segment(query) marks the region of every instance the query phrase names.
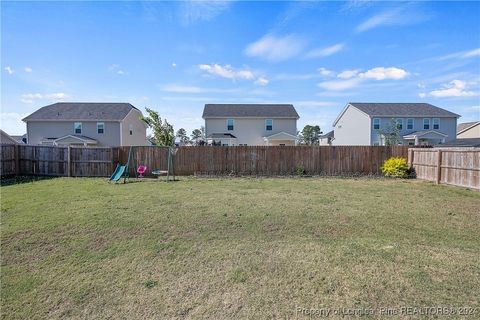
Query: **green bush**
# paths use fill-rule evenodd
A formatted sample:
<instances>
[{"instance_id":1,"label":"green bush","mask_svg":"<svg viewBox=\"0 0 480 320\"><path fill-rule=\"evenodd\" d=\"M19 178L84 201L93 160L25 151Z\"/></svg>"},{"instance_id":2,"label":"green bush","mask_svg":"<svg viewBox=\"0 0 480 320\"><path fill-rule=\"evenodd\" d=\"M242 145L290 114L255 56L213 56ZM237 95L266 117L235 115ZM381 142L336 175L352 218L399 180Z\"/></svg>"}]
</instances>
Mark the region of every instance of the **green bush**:
<instances>
[{"instance_id":1,"label":"green bush","mask_svg":"<svg viewBox=\"0 0 480 320\"><path fill-rule=\"evenodd\" d=\"M405 158L397 157L392 157L384 162L381 168L383 174L388 177L393 177L404 178L408 177L409 171L409 167Z\"/></svg>"},{"instance_id":2,"label":"green bush","mask_svg":"<svg viewBox=\"0 0 480 320\"><path fill-rule=\"evenodd\" d=\"M306 171L303 165L298 165L295 167L295 171L296 175L301 176L306 174Z\"/></svg>"}]
</instances>

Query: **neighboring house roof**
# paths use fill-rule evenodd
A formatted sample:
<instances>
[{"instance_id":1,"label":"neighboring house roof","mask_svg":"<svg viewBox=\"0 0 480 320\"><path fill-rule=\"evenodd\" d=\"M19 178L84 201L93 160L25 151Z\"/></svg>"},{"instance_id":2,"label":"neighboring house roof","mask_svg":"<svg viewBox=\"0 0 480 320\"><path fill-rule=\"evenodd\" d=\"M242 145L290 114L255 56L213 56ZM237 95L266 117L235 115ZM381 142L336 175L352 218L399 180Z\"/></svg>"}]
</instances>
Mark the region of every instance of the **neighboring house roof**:
<instances>
[{"instance_id":1,"label":"neighboring house roof","mask_svg":"<svg viewBox=\"0 0 480 320\"><path fill-rule=\"evenodd\" d=\"M14 138L4 131L0 129L0 143L3 144L18 144L18 141L14 139Z\"/></svg>"},{"instance_id":2,"label":"neighboring house roof","mask_svg":"<svg viewBox=\"0 0 480 320\"><path fill-rule=\"evenodd\" d=\"M449 136L441 132L434 130L421 130L423 131L419 131L413 132L403 136L403 138L408 139L412 139L416 137L420 137L430 133L436 135L443 136L441 137L445 137Z\"/></svg>"},{"instance_id":3,"label":"neighboring house roof","mask_svg":"<svg viewBox=\"0 0 480 320\"><path fill-rule=\"evenodd\" d=\"M139 110L129 103L94 103L62 102L49 105L41 108L23 119L24 122L33 121L64 120L82 120L89 121L87 120L98 121L122 121L132 109Z\"/></svg>"},{"instance_id":4,"label":"neighboring house roof","mask_svg":"<svg viewBox=\"0 0 480 320\"><path fill-rule=\"evenodd\" d=\"M480 147L480 138L460 138L462 139L458 139L451 141L450 141L444 144L442 144L442 146L449 147Z\"/></svg>"},{"instance_id":5,"label":"neighboring house roof","mask_svg":"<svg viewBox=\"0 0 480 320\"><path fill-rule=\"evenodd\" d=\"M26 134L22 134L24 135L11 135L12 138L18 142L18 143L23 144L25 143L23 139L26 139Z\"/></svg>"},{"instance_id":6,"label":"neighboring house roof","mask_svg":"<svg viewBox=\"0 0 480 320\"><path fill-rule=\"evenodd\" d=\"M351 106L371 117L444 117L460 117L460 115L454 113L427 103L371 103L349 102L336 119L333 124L335 126L338 121L349 106Z\"/></svg>"},{"instance_id":7,"label":"neighboring house roof","mask_svg":"<svg viewBox=\"0 0 480 320\"><path fill-rule=\"evenodd\" d=\"M230 117L234 118L239 117L250 117L273 118L299 118L299 116L292 104L206 104L202 116L204 118L223 118Z\"/></svg>"},{"instance_id":8,"label":"neighboring house roof","mask_svg":"<svg viewBox=\"0 0 480 320\"><path fill-rule=\"evenodd\" d=\"M282 131L283 132L281 132L264 137L264 139L271 140L296 140L297 138L296 136Z\"/></svg>"},{"instance_id":9,"label":"neighboring house roof","mask_svg":"<svg viewBox=\"0 0 480 320\"><path fill-rule=\"evenodd\" d=\"M471 122L461 123L457 125L457 134L461 133L475 126L480 124L480 121L473 121L475 122Z\"/></svg>"},{"instance_id":10,"label":"neighboring house roof","mask_svg":"<svg viewBox=\"0 0 480 320\"><path fill-rule=\"evenodd\" d=\"M319 139L332 138L334 138L334 132L333 130L323 135L319 135Z\"/></svg>"},{"instance_id":11,"label":"neighboring house roof","mask_svg":"<svg viewBox=\"0 0 480 320\"><path fill-rule=\"evenodd\" d=\"M235 138L237 137L229 133L213 133L207 136L209 137L206 138L213 139L220 139L224 138L225 139L230 139Z\"/></svg>"}]
</instances>

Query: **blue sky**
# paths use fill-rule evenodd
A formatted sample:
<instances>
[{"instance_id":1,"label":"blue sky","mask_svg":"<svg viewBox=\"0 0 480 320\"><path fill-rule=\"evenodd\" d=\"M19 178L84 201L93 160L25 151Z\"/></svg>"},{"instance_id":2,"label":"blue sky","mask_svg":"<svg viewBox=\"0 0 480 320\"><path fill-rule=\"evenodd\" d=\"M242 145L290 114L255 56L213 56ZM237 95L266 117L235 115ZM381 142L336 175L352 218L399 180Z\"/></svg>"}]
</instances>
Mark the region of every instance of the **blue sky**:
<instances>
[{"instance_id":1,"label":"blue sky","mask_svg":"<svg viewBox=\"0 0 480 320\"><path fill-rule=\"evenodd\" d=\"M324 132L329 130L334 119L348 101L383 102L428 102L462 115L460 122L480 120L480 2L377 2L373 1L327 2L242 2L238 1L194 2L128 2L1 2L1 128L12 134L25 133L25 127L20 119L42 106L59 101L108 101L129 102L142 109L149 107L157 110L174 125L175 129L183 127L189 131L203 124L201 116L204 103L293 103L300 114L299 130L306 124L319 124Z\"/></svg>"}]
</instances>

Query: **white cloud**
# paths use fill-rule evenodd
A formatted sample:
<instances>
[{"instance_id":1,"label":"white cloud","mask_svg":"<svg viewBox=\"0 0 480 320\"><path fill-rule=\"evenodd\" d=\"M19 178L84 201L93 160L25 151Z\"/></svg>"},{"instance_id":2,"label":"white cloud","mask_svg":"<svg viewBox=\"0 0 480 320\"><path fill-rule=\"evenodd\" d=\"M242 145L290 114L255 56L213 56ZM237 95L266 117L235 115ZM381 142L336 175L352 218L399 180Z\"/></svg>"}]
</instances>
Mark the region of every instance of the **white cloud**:
<instances>
[{"instance_id":1,"label":"white cloud","mask_svg":"<svg viewBox=\"0 0 480 320\"><path fill-rule=\"evenodd\" d=\"M259 77L254 83L259 85L264 86L268 84L269 82L269 80L263 77Z\"/></svg>"},{"instance_id":2,"label":"white cloud","mask_svg":"<svg viewBox=\"0 0 480 320\"><path fill-rule=\"evenodd\" d=\"M29 67L25 67L24 70L25 72L29 73L33 72L32 68Z\"/></svg>"},{"instance_id":3,"label":"white cloud","mask_svg":"<svg viewBox=\"0 0 480 320\"><path fill-rule=\"evenodd\" d=\"M364 73L360 73L359 76L360 78L380 80L384 80L388 79L397 80L403 79L409 75L409 73L403 69L392 67L384 68L386 67L379 67L368 70Z\"/></svg>"},{"instance_id":4,"label":"white cloud","mask_svg":"<svg viewBox=\"0 0 480 320\"><path fill-rule=\"evenodd\" d=\"M13 67L12 69L10 66L8 66L4 68L7 73L11 75L12 74L14 73Z\"/></svg>"},{"instance_id":5,"label":"white cloud","mask_svg":"<svg viewBox=\"0 0 480 320\"><path fill-rule=\"evenodd\" d=\"M181 2L179 9L179 13L180 17L182 23L187 25L199 21L207 21L219 15L229 8L231 1L204 1L197 0L193 1L185 1Z\"/></svg>"},{"instance_id":6,"label":"white cloud","mask_svg":"<svg viewBox=\"0 0 480 320\"><path fill-rule=\"evenodd\" d=\"M111 72L113 72L120 75L124 75L126 72L120 68L120 66L116 64L113 64L109 66L108 69Z\"/></svg>"},{"instance_id":7,"label":"white cloud","mask_svg":"<svg viewBox=\"0 0 480 320\"><path fill-rule=\"evenodd\" d=\"M264 36L260 39L248 45L245 50L245 54L251 56L260 57L270 61L276 62L285 60L297 55L304 47L304 41L296 36L292 35L282 36L284 37L277 37L269 34Z\"/></svg>"},{"instance_id":8,"label":"white cloud","mask_svg":"<svg viewBox=\"0 0 480 320\"><path fill-rule=\"evenodd\" d=\"M357 74L361 71L357 69L353 69L355 70L345 70L338 74L337 77L343 79L348 79L357 76Z\"/></svg>"},{"instance_id":9,"label":"white cloud","mask_svg":"<svg viewBox=\"0 0 480 320\"><path fill-rule=\"evenodd\" d=\"M466 82L459 80L454 80L447 84L441 88L430 92L429 95L439 98L440 97L465 97L478 96L479 94L478 92L468 91L468 87Z\"/></svg>"},{"instance_id":10,"label":"white cloud","mask_svg":"<svg viewBox=\"0 0 480 320\"><path fill-rule=\"evenodd\" d=\"M425 98L427 95L428 94L421 92L423 93L419 93L419 97L421 98Z\"/></svg>"},{"instance_id":11,"label":"white cloud","mask_svg":"<svg viewBox=\"0 0 480 320\"><path fill-rule=\"evenodd\" d=\"M29 104L39 100L45 100L58 101L58 100L62 101L70 99L70 97L68 94L61 92L57 93L51 93L47 94L33 93L23 94L21 98L21 101Z\"/></svg>"},{"instance_id":12,"label":"white cloud","mask_svg":"<svg viewBox=\"0 0 480 320\"><path fill-rule=\"evenodd\" d=\"M337 44L327 47L314 49L308 52L306 55L307 58L317 58L326 57L334 54L340 51L345 47L344 43L337 43Z\"/></svg>"},{"instance_id":13,"label":"white cloud","mask_svg":"<svg viewBox=\"0 0 480 320\"><path fill-rule=\"evenodd\" d=\"M11 135L20 135L26 133L26 129L25 124L21 119L22 119L28 115L28 113L21 113L9 112L5 113L1 112L0 115L0 121L1 129Z\"/></svg>"},{"instance_id":14,"label":"white cloud","mask_svg":"<svg viewBox=\"0 0 480 320\"><path fill-rule=\"evenodd\" d=\"M215 75L221 77L236 80L234 79L253 80L254 76L253 72L249 70L241 70L235 71L230 65L226 65L222 66L218 64L200 64L198 67L202 70L207 72L207 73Z\"/></svg>"},{"instance_id":15,"label":"white cloud","mask_svg":"<svg viewBox=\"0 0 480 320\"><path fill-rule=\"evenodd\" d=\"M359 85L361 81L361 79L355 78L346 80L329 81L325 81L318 84L319 87L328 90L338 91L343 90L349 89L355 87Z\"/></svg>"},{"instance_id":16,"label":"white cloud","mask_svg":"<svg viewBox=\"0 0 480 320\"><path fill-rule=\"evenodd\" d=\"M359 85L364 81L371 80L375 80L379 81L384 80L399 80L405 78L410 74L408 72L402 69L394 67L384 68L386 67L377 67L366 71L362 73L357 70L346 70L338 74L337 77L343 80L326 81L319 83L318 86L324 89L337 91L338 90L344 90L349 89L355 87Z\"/></svg>"},{"instance_id":17,"label":"white cloud","mask_svg":"<svg viewBox=\"0 0 480 320\"><path fill-rule=\"evenodd\" d=\"M421 10L414 4L407 4L407 5L400 7L395 8L385 11L373 16L366 20L356 27L355 31L359 33L378 27L383 26L408 25L416 23L427 20L429 17L421 12Z\"/></svg>"},{"instance_id":18,"label":"white cloud","mask_svg":"<svg viewBox=\"0 0 480 320\"><path fill-rule=\"evenodd\" d=\"M435 58L434 59L434 60L441 61L451 59L465 59L475 57L479 57L480 55L480 48L476 48L471 50L452 53L447 55Z\"/></svg>"},{"instance_id":19,"label":"white cloud","mask_svg":"<svg viewBox=\"0 0 480 320\"><path fill-rule=\"evenodd\" d=\"M171 64L171 65L174 69L177 65L175 62Z\"/></svg>"},{"instance_id":20,"label":"white cloud","mask_svg":"<svg viewBox=\"0 0 480 320\"><path fill-rule=\"evenodd\" d=\"M323 76L329 76L333 75L333 71L327 69L323 67L322 67L318 69L318 72Z\"/></svg>"}]
</instances>

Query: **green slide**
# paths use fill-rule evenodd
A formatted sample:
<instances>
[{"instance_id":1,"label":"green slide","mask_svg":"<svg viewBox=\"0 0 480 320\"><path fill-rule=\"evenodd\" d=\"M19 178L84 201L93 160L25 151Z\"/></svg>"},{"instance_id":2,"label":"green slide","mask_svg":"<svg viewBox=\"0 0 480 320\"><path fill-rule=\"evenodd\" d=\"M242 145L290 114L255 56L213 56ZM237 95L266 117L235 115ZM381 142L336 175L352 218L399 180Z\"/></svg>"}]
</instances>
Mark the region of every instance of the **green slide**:
<instances>
[{"instance_id":1,"label":"green slide","mask_svg":"<svg viewBox=\"0 0 480 320\"><path fill-rule=\"evenodd\" d=\"M117 166L114 172L110 178L109 180L111 181L115 181L116 182L120 180L124 173L126 168L126 166L118 165Z\"/></svg>"}]
</instances>

